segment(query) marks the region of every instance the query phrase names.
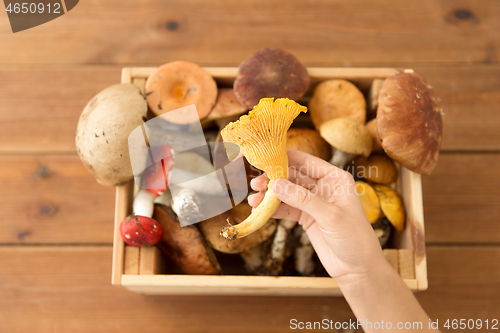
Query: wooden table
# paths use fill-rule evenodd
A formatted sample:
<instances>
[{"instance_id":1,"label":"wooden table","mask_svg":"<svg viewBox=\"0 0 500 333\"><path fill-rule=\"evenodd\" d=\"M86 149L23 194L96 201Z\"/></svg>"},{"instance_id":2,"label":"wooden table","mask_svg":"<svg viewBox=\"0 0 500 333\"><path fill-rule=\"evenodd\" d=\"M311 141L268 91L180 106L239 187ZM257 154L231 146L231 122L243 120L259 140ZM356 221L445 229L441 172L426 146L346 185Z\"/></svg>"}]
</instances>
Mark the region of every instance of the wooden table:
<instances>
[{"instance_id":1,"label":"wooden table","mask_svg":"<svg viewBox=\"0 0 500 333\"><path fill-rule=\"evenodd\" d=\"M309 66L364 66L413 68L431 83L440 97L446 114L442 152L438 166L432 175L423 178L429 281L428 291L418 293L418 298L433 319L500 319L500 42L500 2L494 0L474 1L424 0L335 1L249 0L235 1L185 0L108 0L104 1L82 1L69 13L53 21L27 31L12 34L5 12L0 14L0 190L2 218L0 222L0 332L280 332L289 330L289 321L348 320L354 316L343 298L231 297L145 297L110 286L114 189L100 186L84 168L75 152L74 137L77 120L86 102L100 90L119 81L121 67L134 65L155 66L169 61L182 59L208 66L235 66L261 46L274 46L288 49Z\"/></svg>"}]
</instances>

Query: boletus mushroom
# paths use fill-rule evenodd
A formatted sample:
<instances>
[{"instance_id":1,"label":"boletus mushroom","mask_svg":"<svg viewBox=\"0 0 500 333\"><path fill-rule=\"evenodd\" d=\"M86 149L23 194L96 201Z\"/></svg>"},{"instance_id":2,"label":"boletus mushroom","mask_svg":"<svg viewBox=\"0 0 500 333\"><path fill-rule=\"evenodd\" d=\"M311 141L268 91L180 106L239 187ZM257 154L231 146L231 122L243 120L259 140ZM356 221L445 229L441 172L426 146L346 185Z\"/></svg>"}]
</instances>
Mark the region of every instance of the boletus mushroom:
<instances>
[{"instance_id":1,"label":"boletus mushroom","mask_svg":"<svg viewBox=\"0 0 500 333\"><path fill-rule=\"evenodd\" d=\"M201 123L204 128L208 127L213 124L214 121L219 121L222 119L233 118L231 117L239 116L248 111L248 108L243 105L238 99L235 94L234 90L231 88L219 88L218 93L217 100L215 105L211 111L207 116Z\"/></svg>"},{"instance_id":2,"label":"boletus mushroom","mask_svg":"<svg viewBox=\"0 0 500 333\"><path fill-rule=\"evenodd\" d=\"M215 81L209 73L194 63L183 61L174 61L161 66L152 74L148 78L146 82L145 91L148 106L156 116L164 114L162 118L174 124L187 124L195 120L189 119L182 114L168 112L190 105L195 104L199 119L205 118L210 112L215 104L217 96L217 86Z\"/></svg>"},{"instance_id":3,"label":"boletus mushroom","mask_svg":"<svg viewBox=\"0 0 500 333\"><path fill-rule=\"evenodd\" d=\"M100 184L107 186L115 186L125 183L133 178L133 172L130 160L128 137L132 131L143 124L147 114L147 105L138 87L132 84L118 84L109 87L100 92L86 105L79 119L76 134L76 146L77 152L83 164L93 175Z\"/></svg>"},{"instance_id":4,"label":"boletus mushroom","mask_svg":"<svg viewBox=\"0 0 500 333\"><path fill-rule=\"evenodd\" d=\"M357 192L359 196L365 212L370 223L372 224L376 222L381 216L381 211L380 202L378 197L373 187L366 183L361 181L356 181L355 184Z\"/></svg>"},{"instance_id":5,"label":"boletus mushroom","mask_svg":"<svg viewBox=\"0 0 500 333\"><path fill-rule=\"evenodd\" d=\"M401 197L395 190L388 186L384 185L373 185L373 189L378 197L380 203L380 207L383 213L387 218L392 225L399 231L403 231L405 224L405 215L404 206Z\"/></svg>"},{"instance_id":6,"label":"boletus mushroom","mask_svg":"<svg viewBox=\"0 0 500 333\"><path fill-rule=\"evenodd\" d=\"M382 149L382 147L380 137L378 133L378 123L376 118L373 119L366 123L366 127L370 134L371 134L373 141L373 146L372 150L374 151Z\"/></svg>"},{"instance_id":7,"label":"boletus mushroom","mask_svg":"<svg viewBox=\"0 0 500 333\"><path fill-rule=\"evenodd\" d=\"M288 160L286 146L286 138L287 132L293 121L301 112L307 112L307 108L287 98L263 98L248 114L241 117L238 121L228 124L221 132L224 141L233 143L227 152L229 159L234 160L239 153L232 150L232 146L237 145L250 164L266 173L270 180L268 185L268 189L263 200L246 220L235 226L230 226L222 228L221 235L226 239L231 240L249 235L264 226L279 206L280 201L273 192L272 187L275 180L279 178L288 178Z\"/></svg>"},{"instance_id":8,"label":"boletus mushroom","mask_svg":"<svg viewBox=\"0 0 500 333\"><path fill-rule=\"evenodd\" d=\"M317 131L311 129L301 128L290 128L287 133L287 148L302 151L325 160L329 160L331 158L332 150L330 146L321 136Z\"/></svg>"},{"instance_id":9,"label":"boletus mushroom","mask_svg":"<svg viewBox=\"0 0 500 333\"><path fill-rule=\"evenodd\" d=\"M234 83L234 91L239 100L249 109L253 108L263 98L287 98L297 101L305 94L308 89L310 80L307 70L301 62L294 56L290 53L284 50L276 48L262 48L254 53L240 64L239 71Z\"/></svg>"},{"instance_id":10,"label":"boletus mushroom","mask_svg":"<svg viewBox=\"0 0 500 333\"><path fill-rule=\"evenodd\" d=\"M380 137L382 147L390 157L403 166L417 173L430 174L433 170L437 163L442 138L443 124L443 113L432 88L423 78L414 73L403 73L384 80L380 89L377 113L378 133Z\"/></svg>"},{"instance_id":11,"label":"boletus mushroom","mask_svg":"<svg viewBox=\"0 0 500 333\"><path fill-rule=\"evenodd\" d=\"M231 225L237 225L246 219L251 213L252 207L246 202L244 201L227 212L215 216L199 223L198 225L206 240L212 248L220 252L233 254L245 251L265 241L275 232L277 223L275 219L270 219L262 228L244 238L239 238L232 241L226 240L220 235L220 231L223 227L228 225L228 220Z\"/></svg>"},{"instance_id":12,"label":"boletus mushroom","mask_svg":"<svg viewBox=\"0 0 500 333\"><path fill-rule=\"evenodd\" d=\"M363 124L366 122L366 102L364 96L355 85L348 81L344 80L326 80L317 85L309 103L310 116L313 123L318 131L322 124L329 120L342 117L349 118Z\"/></svg>"},{"instance_id":13,"label":"boletus mushroom","mask_svg":"<svg viewBox=\"0 0 500 333\"><path fill-rule=\"evenodd\" d=\"M342 169L349 161L360 155L369 156L372 150L372 137L364 125L350 118L336 118L325 122L319 128L320 135L332 146L332 156L330 163Z\"/></svg>"}]
</instances>

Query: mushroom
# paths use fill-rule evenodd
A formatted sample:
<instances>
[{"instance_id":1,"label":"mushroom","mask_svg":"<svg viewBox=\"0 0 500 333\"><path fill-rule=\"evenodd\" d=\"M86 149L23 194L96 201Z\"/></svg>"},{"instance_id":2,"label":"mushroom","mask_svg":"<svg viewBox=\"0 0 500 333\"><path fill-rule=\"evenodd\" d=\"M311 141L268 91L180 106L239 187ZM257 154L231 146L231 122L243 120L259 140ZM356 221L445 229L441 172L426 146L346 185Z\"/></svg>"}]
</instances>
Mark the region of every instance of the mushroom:
<instances>
[{"instance_id":1,"label":"mushroom","mask_svg":"<svg viewBox=\"0 0 500 333\"><path fill-rule=\"evenodd\" d=\"M279 178L288 178L288 160L286 148L286 134L289 127L300 112L307 112L307 108L287 98L276 99L272 98L263 98L248 115L244 115L237 121L229 124L220 132L225 142L229 142L239 146L242 154L246 157L249 163L267 174L270 180L268 185L268 189L263 200L246 220L235 226L224 227L220 234L225 238L231 240L245 236L261 228L269 219L279 206L280 201L273 192L272 187L275 180ZM239 152L234 151L229 145L227 153L230 160L234 160Z\"/></svg>"},{"instance_id":2,"label":"mushroom","mask_svg":"<svg viewBox=\"0 0 500 333\"><path fill-rule=\"evenodd\" d=\"M234 90L236 95L243 105L249 109L254 107L263 98L287 98L297 101L305 94L309 87L310 79L307 70L301 62L294 56L290 53L284 50L275 48L262 48L254 53L240 64L239 71L234 83Z\"/></svg>"},{"instance_id":3,"label":"mushroom","mask_svg":"<svg viewBox=\"0 0 500 333\"><path fill-rule=\"evenodd\" d=\"M375 192L378 197L380 203L380 207L383 213L387 218L392 225L399 231L403 231L405 223L405 213L403 204L402 200L400 196L395 190L388 186L384 185L374 185L373 188Z\"/></svg>"},{"instance_id":4,"label":"mushroom","mask_svg":"<svg viewBox=\"0 0 500 333\"><path fill-rule=\"evenodd\" d=\"M366 123L366 127L370 134L371 134L373 141L373 148L372 150L374 151L382 149L382 147L380 137L378 133L378 123L376 118L375 118Z\"/></svg>"},{"instance_id":5,"label":"mushroom","mask_svg":"<svg viewBox=\"0 0 500 333\"><path fill-rule=\"evenodd\" d=\"M421 77L414 73L403 73L383 80L378 100L379 104L377 111L378 134L380 135L381 144L386 153L394 160L403 166L417 173L430 174L433 170L437 163L442 138L443 124L443 112L431 86Z\"/></svg>"},{"instance_id":6,"label":"mushroom","mask_svg":"<svg viewBox=\"0 0 500 333\"><path fill-rule=\"evenodd\" d=\"M372 138L365 126L358 122L349 118L334 118L320 125L319 131L321 135L332 147L332 157L330 162L338 167L342 168L351 160L357 156L361 155L365 156L369 156L372 150Z\"/></svg>"},{"instance_id":7,"label":"mushroom","mask_svg":"<svg viewBox=\"0 0 500 333\"><path fill-rule=\"evenodd\" d=\"M120 225L120 234L124 242L130 246L139 247L143 245L151 246L157 244L162 239L164 232L161 226L153 218L142 216L132 214L125 218Z\"/></svg>"},{"instance_id":8,"label":"mushroom","mask_svg":"<svg viewBox=\"0 0 500 333\"><path fill-rule=\"evenodd\" d=\"M198 120L189 118L177 113L172 113L168 114L168 112L190 105L195 104L199 119L205 118L212 109L215 104L217 96L217 86L215 81L209 73L194 63L183 61L174 61L161 66L152 74L148 77L145 87L145 92L148 106L156 116L164 114L162 118L174 124L186 124Z\"/></svg>"},{"instance_id":9,"label":"mushroom","mask_svg":"<svg viewBox=\"0 0 500 333\"><path fill-rule=\"evenodd\" d=\"M75 142L78 155L84 165L93 175L100 184L107 186L114 186L123 184L133 178L133 173L130 161L128 138L132 131L143 124L147 114L147 105L138 87L132 84L119 84L108 87L96 95L85 107L79 119L77 129Z\"/></svg>"},{"instance_id":10,"label":"mushroom","mask_svg":"<svg viewBox=\"0 0 500 333\"><path fill-rule=\"evenodd\" d=\"M309 102L310 116L317 130L324 123L329 120L342 117L351 118L359 123L364 124L366 120L366 102L364 96L355 85L348 81L344 80L326 80L317 85Z\"/></svg>"},{"instance_id":11,"label":"mushroom","mask_svg":"<svg viewBox=\"0 0 500 333\"><path fill-rule=\"evenodd\" d=\"M391 234L391 225L387 218L382 218L375 222L372 226L381 246L381 247L385 247L389 238Z\"/></svg>"},{"instance_id":12,"label":"mushroom","mask_svg":"<svg viewBox=\"0 0 500 333\"><path fill-rule=\"evenodd\" d=\"M376 117L377 110L378 106L378 100L381 86L384 80L382 79L374 79L368 93L367 100L367 107L369 119L370 118Z\"/></svg>"},{"instance_id":13,"label":"mushroom","mask_svg":"<svg viewBox=\"0 0 500 333\"><path fill-rule=\"evenodd\" d=\"M329 160L331 158L332 152L330 145L325 141L317 131L311 129L299 128L290 128L287 133L287 148L302 151L325 160Z\"/></svg>"},{"instance_id":14,"label":"mushroom","mask_svg":"<svg viewBox=\"0 0 500 333\"><path fill-rule=\"evenodd\" d=\"M120 234L125 243L132 246L153 245L157 243L163 236L163 230L159 224L152 218L153 214L155 195L145 189L140 189L134 198L133 205L133 214L130 215L123 220L120 225Z\"/></svg>"},{"instance_id":15,"label":"mushroom","mask_svg":"<svg viewBox=\"0 0 500 333\"><path fill-rule=\"evenodd\" d=\"M290 244L287 240L289 235L291 231L298 222L285 219L281 219L276 229L270 248L263 261L262 266L267 275L271 275L275 276L280 274L283 270L283 264L285 260L291 253Z\"/></svg>"},{"instance_id":16,"label":"mushroom","mask_svg":"<svg viewBox=\"0 0 500 333\"><path fill-rule=\"evenodd\" d=\"M153 218L161 225L164 230L163 240L158 243L158 247L162 250L169 259L184 272L188 274L207 275L214 275L221 274L221 268L213 251L207 244L197 227L193 225L182 227L176 219L175 215L170 208L160 205L155 205Z\"/></svg>"},{"instance_id":17,"label":"mushroom","mask_svg":"<svg viewBox=\"0 0 500 333\"><path fill-rule=\"evenodd\" d=\"M312 274L314 270L316 265L313 257L315 252L307 234L304 229L301 227L295 229L297 232L297 236L299 239L299 246L295 249L294 262L295 269L300 275L308 276Z\"/></svg>"},{"instance_id":18,"label":"mushroom","mask_svg":"<svg viewBox=\"0 0 500 333\"><path fill-rule=\"evenodd\" d=\"M366 215L370 223L374 223L380 218L381 214L381 207L379 199L373 187L366 183L361 181L355 181L356 189L364 209Z\"/></svg>"},{"instance_id":19,"label":"mushroom","mask_svg":"<svg viewBox=\"0 0 500 333\"><path fill-rule=\"evenodd\" d=\"M221 237L220 232L221 228L227 225L228 221L233 225L240 223L251 213L252 207L245 202L241 202L229 211L200 222L198 226L210 246L216 250L225 253L239 253L247 250L267 240L276 230L276 222L274 219L270 219L263 227L247 237L237 239L233 241L229 241Z\"/></svg>"},{"instance_id":20,"label":"mushroom","mask_svg":"<svg viewBox=\"0 0 500 333\"><path fill-rule=\"evenodd\" d=\"M248 108L243 105L238 99L235 94L233 88L220 88L218 91L217 101L214 107L211 111L206 118L201 121L203 127L206 128L213 124L213 122L217 120L239 116L248 111Z\"/></svg>"},{"instance_id":21,"label":"mushroom","mask_svg":"<svg viewBox=\"0 0 500 333\"><path fill-rule=\"evenodd\" d=\"M372 153L369 157L361 157L357 158L354 162L354 174L359 178L364 178L372 182L382 184L391 184L397 180L397 171L396 167L394 163L387 155L383 154L376 153Z\"/></svg>"},{"instance_id":22,"label":"mushroom","mask_svg":"<svg viewBox=\"0 0 500 333\"><path fill-rule=\"evenodd\" d=\"M172 148L170 145L154 148L152 153L155 161L154 163L144 170L144 185L148 191L156 196L160 196L165 192L168 187L168 175L173 167L174 161L173 155L174 153ZM156 158L158 155L160 159Z\"/></svg>"},{"instance_id":23,"label":"mushroom","mask_svg":"<svg viewBox=\"0 0 500 333\"><path fill-rule=\"evenodd\" d=\"M172 195L171 209L177 214L180 224L183 226L195 223L201 221L203 216L201 209L201 204L200 199L198 195L194 190L187 188L183 188L176 190L171 189Z\"/></svg>"}]
</instances>

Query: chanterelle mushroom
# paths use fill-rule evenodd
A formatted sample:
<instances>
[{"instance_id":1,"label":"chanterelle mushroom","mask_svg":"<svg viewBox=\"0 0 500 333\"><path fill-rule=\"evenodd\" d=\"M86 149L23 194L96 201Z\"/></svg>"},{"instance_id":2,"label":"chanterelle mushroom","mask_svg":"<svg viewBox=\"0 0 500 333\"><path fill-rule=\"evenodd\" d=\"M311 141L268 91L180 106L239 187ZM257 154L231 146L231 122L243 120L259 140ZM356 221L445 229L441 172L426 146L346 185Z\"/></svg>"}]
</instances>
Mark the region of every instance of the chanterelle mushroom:
<instances>
[{"instance_id":1,"label":"chanterelle mushroom","mask_svg":"<svg viewBox=\"0 0 500 333\"><path fill-rule=\"evenodd\" d=\"M272 191L272 185L277 178L288 178L288 160L286 146L286 140L287 132L293 121L301 112L307 112L307 108L287 98L262 98L248 115L242 116L238 121L228 124L221 132L224 141L238 145L250 164L266 173L270 180L264 199L246 220L235 226L224 227L221 232L221 236L228 240L243 237L261 228L278 208L280 201ZM237 154L228 146L227 153L230 160L234 159Z\"/></svg>"}]
</instances>

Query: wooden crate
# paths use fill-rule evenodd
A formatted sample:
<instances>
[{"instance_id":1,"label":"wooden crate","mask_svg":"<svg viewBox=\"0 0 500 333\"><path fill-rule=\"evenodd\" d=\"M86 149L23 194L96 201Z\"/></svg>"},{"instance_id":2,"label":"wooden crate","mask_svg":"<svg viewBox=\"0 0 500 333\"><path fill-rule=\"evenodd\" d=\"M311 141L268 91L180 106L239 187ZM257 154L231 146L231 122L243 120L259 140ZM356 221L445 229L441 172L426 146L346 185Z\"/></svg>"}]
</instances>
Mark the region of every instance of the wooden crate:
<instances>
[{"instance_id":1,"label":"wooden crate","mask_svg":"<svg viewBox=\"0 0 500 333\"><path fill-rule=\"evenodd\" d=\"M112 278L112 284L135 292L147 294L218 295L280 295L329 296L342 295L335 279L323 277L267 276L245 276L241 275L201 276L174 274L159 274L161 254L155 247L135 249L124 245L119 233L119 225L124 218L131 213L132 202L135 184L132 181L116 188L116 198ZM403 232L396 232L395 243L396 249L388 249L384 250L387 259L395 270L399 273L409 288L414 291L427 289L427 280L421 176L399 165L399 178L395 187L403 198L407 215L406 227ZM363 92L368 93L375 79L383 79L403 70L391 68L308 68L311 79L311 89L302 101L306 103L316 83L328 79L346 79L357 85ZM122 70L122 83L134 83L143 91L147 77L157 69L135 67ZM224 68L205 68L221 86L231 86L238 71L236 67Z\"/></svg>"}]
</instances>

